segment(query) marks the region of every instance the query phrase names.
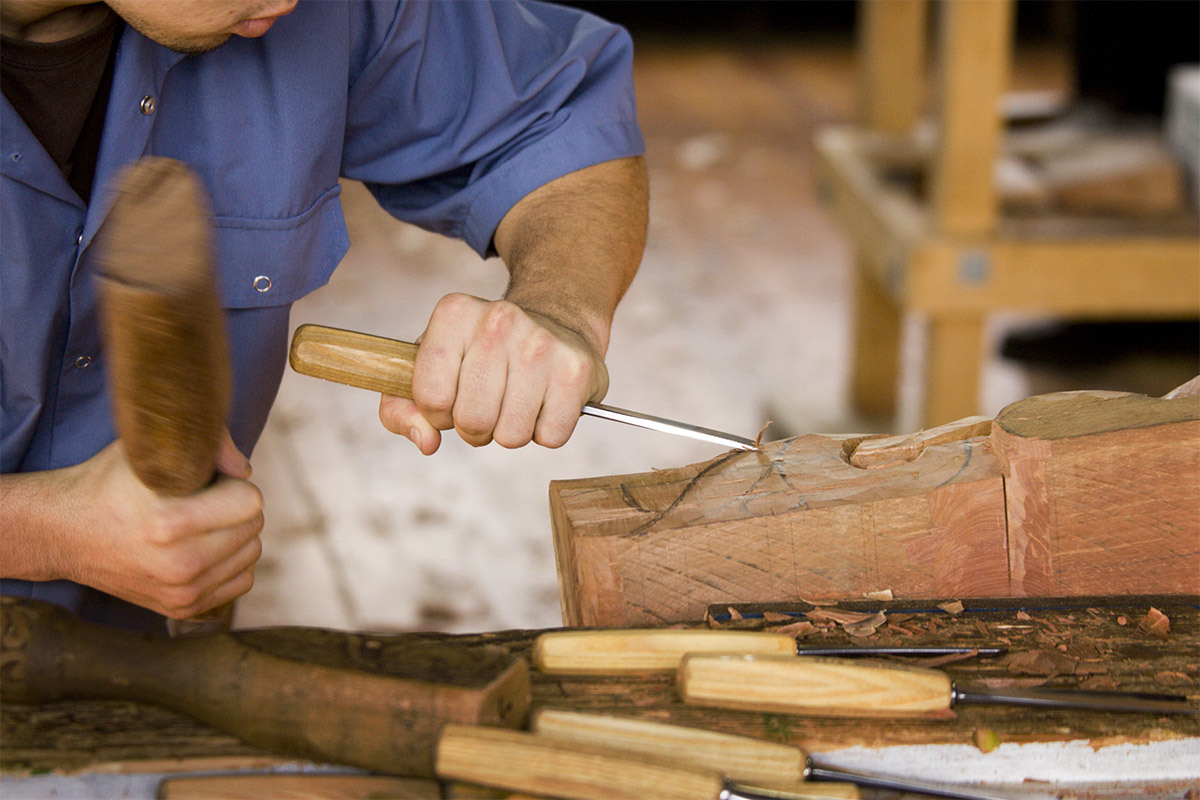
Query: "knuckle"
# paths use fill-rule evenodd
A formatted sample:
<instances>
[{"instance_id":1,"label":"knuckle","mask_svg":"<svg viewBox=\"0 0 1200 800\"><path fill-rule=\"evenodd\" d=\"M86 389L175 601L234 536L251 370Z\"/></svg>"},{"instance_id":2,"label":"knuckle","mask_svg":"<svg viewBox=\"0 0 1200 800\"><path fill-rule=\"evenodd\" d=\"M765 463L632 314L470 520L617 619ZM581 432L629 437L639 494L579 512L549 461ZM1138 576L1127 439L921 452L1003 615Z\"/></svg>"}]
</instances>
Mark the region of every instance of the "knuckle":
<instances>
[{"instance_id":1,"label":"knuckle","mask_svg":"<svg viewBox=\"0 0 1200 800\"><path fill-rule=\"evenodd\" d=\"M455 416L455 429L463 439L486 437L491 438L493 427L493 422L480 414L468 413L460 413Z\"/></svg>"},{"instance_id":2,"label":"knuckle","mask_svg":"<svg viewBox=\"0 0 1200 800\"><path fill-rule=\"evenodd\" d=\"M481 326L481 339L486 344L497 344L510 334L517 322L520 312L519 308L513 303L501 300L491 304L484 314Z\"/></svg>"},{"instance_id":3,"label":"knuckle","mask_svg":"<svg viewBox=\"0 0 1200 800\"><path fill-rule=\"evenodd\" d=\"M557 341L551 333L543 329L538 329L529 335L521 347L520 354L521 363L527 366L544 362L552 353Z\"/></svg>"},{"instance_id":4,"label":"knuckle","mask_svg":"<svg viewBox=\"0 0 1200 800\"><path fill-rule=\"evenodd\" d=\"M469 306L474 299L468 295L458 292L452 292L441 297L435 305L435 313L444 314L456 315Z\"/></svg>"},{"instance_id":5,"label":"knuckle","mask_svg":"<svg viewBox=\"0 0 1200 800\"><path fill-rule=\"evenodd\" d=\"M455 397L454 392L447 387L443 388L435 388L425 384L418 385L414 383L413 392L413 399L418 409L426 414L435 414L448 412L452 408ZM406 418L401 431L407 431L410 426Z\"/></svg>"},{"instance_id":6,"label":"knuckle","mask_svg":"<svg viewBox=\"0 0 1200 800\"><path fill-rule=\"evenodd\" d=\"M163 513L154 516L145 530L145 538L149 543L159 546L169 546L185 536L188 527L182 515L178 514Z\"/></svg>"}]
</instances>

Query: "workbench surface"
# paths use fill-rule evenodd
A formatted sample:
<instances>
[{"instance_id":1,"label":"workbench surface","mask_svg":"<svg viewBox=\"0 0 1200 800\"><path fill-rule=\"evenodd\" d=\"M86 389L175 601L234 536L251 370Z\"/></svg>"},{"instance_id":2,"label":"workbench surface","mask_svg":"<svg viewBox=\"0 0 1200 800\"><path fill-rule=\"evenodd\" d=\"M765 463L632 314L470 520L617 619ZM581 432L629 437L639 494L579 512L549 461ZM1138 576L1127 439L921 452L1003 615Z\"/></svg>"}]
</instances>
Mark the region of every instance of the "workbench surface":
<instances>
[{"instance_id":1,"label":"workbench surface","mask_svg":"<svg viewBox=\"0 0 1200 800\"><path fill-rule=\"evenodd\" d=\"M1000 781L1123 780L1160 781L1174 797L1193 787L1200 794L1200 718L974 706L905 719L819 718L687 707L676 699L672 676L612 677L555 677L533 672L533 707L619 713L793 743L844 769L857 769L863 763L907 765L909 774L933 779L962 780L969 774ZM940 664L961 686L1082 688L1186 695L1195 706L1200 700L1200 598L1189 596L962 600L963 610L942 601L846 601L821 608L884 614L886 621L870 633L871 621L849 636L845 621L831 621L808 602L710 609L709 618L694 626L776 629L791 624L802 645L928 645L1007 646L1010 652L997 658L969 658ZM129 773L267 769L295 762L284 755L263 752L202 724L158 707L127 702L74 701L34 707L5 704L0 710L0 768L7 780L39 774ZM384 657L402 659L405 643L426 640L498 646L525 657L539 631L507 631L463 636L418 632L385 637ZM1167 617L1154 627L1152 607Z\"/></svg>"}]
</instances>

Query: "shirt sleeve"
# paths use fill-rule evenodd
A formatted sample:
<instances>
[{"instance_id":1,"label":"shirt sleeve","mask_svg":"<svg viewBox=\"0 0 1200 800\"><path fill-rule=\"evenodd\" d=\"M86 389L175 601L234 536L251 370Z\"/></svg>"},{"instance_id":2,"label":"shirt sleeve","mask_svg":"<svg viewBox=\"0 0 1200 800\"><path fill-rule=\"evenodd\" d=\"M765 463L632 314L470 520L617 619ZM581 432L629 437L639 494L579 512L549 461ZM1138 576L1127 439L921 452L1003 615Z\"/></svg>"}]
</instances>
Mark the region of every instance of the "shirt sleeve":
<instances>
[{"instance_id":1,"label":"shirt sleeve","mask_svg":"<svg viewBox=\"0 0 1200 800\"><path fill-rule=\"evenodd\" d=\"M385 209L400 219L467 242L478 254L487 256L494 231L507 211L528 193L559 176L602 162L645 152L637 120L632 78L632 41L624 29L577 10L538 2L448 2L409 0L396 5L391 19L380 18L382 4L369 3L362 29L362 64L353 65L341 174L364 182Z\"/></svg>"}]
</instances>

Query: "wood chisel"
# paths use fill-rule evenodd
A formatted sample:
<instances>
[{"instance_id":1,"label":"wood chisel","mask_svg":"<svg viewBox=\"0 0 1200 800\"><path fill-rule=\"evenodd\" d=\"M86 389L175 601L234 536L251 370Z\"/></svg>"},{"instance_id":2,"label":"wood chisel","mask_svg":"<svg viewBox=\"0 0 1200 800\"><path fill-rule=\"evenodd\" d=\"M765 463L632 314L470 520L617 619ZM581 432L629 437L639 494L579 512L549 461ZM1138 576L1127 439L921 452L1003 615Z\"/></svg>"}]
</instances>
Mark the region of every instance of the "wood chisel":
<instances>
[{"instance_id":1,"label":"wood chisel","mask_svg":"<svg viewBox=\"0 0 1200 800\"><path fill-rule=\"evenodd\" d=\"M572 741L558 736L465 725L447 725L438 744L436 763L438 775L444 779L465 781L533 795L576 800L794 800L806 794L777 787L752 786L722 775L720 766L712 764L681 763L674 754L663 758L663 753L676 749L665 742L637 753L623 748L616 734L607 741ZM860 785L968 800L999 800L995 795L935 785L856 774ZM802 779L845 781L847 774L808 765L800 773ZM793 748L795 757L804 765L803 754Z\"/></svg>"},{"instance_id":2,"label":"wood chisel","mask_svg":"<svg viewBox=\"0 0 1200 800\"><path fill-rule=\"evenodd\" d=\"M534 666L544 673L568 675L674 673L687 653L723 653L812 656L875 657L889 655L932 657L960 654L988 657L1003 654L1007 649L992 647L875 647L869 646L840 648L799 646L795 638L785 634L763 631L696 629L603 629L555 631L541 634L535 642L532 655Z\"/></svg>"},{"instance_id":3,"label":"wood chisel","mask_svg":"<svg viewBox=\"0 0 1200 800\"><path fill-rule=\"evenodd\" d=\"M412 380L418 345L368 334L315 325L301 325L293 335L289 358L291 367L299 373L381 393L411 399L412 395ZM582 409L581 414L707 442L731 449L749 451L758 450L756 442L747 438L642 413L589 402Z\"/></svg>"},{"instance_id":4,"label":"wood chisel","mask_svg":"<svg viewBox=\"0 0 1200 800\"><path fill-rule=\"evenodd\" d=\"M1100 691L1075 690L959 688L943 671L918 667L826 658L793 658L774 655L731 655L691 654L684 657L677 672L678 693L687 704L775 713L835 716L878 716L917 715L949 709L962 704L1012 705L1114 712L1196 715L1200 712L1183 697Z\"/></svg>"},{"instance_id":5,"label":"wood chisel","mask_svg":"<svg viewBox=\"0 0 1200 800\"><path fill-rule=\"evenodd\" d=\"M171 158L145 157L126 167L117 177L111 210L96 239L100 271L97 288L110 394L117 431L132 469L145 485L164 496L192 495L211 483L231 397L232 378L222 312L215 280L210 206L202 181L188 166ZM168 621L173 633L229 629L234 605L226 604L193 620Z\"/></svg>"}]
</instances>

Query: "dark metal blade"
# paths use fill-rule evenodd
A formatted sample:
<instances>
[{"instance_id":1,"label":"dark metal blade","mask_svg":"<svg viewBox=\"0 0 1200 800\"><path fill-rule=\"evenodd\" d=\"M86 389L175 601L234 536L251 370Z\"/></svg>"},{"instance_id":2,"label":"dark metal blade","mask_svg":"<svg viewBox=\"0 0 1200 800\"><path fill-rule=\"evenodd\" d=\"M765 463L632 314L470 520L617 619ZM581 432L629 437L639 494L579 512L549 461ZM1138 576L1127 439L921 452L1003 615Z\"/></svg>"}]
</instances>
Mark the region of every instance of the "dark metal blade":
<instances>
[{"instance_id":1,"label":"dark metal blade","mask_svg":"<svg viewBox=\"0 0 1200 800\"><path fill-rule=\"evenodd\" d=\"M816 782L831 781L854 784L863 787L961 800L1005 800L1041 798L1050 798L1050 795L1021 792L1017 794L993 794L978 790L971 790L951 785L848 772L815 765L810 758L806 770L806 779ZM797 792L771 788L747 786L726 780L719 800L793 800L807 796Z\"/></svg>"},{"instance_id":2,"label":"dark metal blade","mask_svg":"<svg viewBox=\"0 0 1200 800\"><path fill-rule=\"evenodd\" d=\"M994 657L1007 653L1007 647L961 647L911 646L885 647L867 646L857 647L853 646L843 647L811 647L803 646L797 648L797 655L838 657L875 656L885 655L892 656L910 656L933 657L966 654L974 654L980 657Z\"/></svg>"},{"instance_id":3,"label":"dark metal blade","mask_svg":"<svg viewBox=\"0 0 1200 800\"><path fill-rule=\"evenodd\" d=\"M952 697L952 705L975 703L985 704L1077 709L1112 712L1199 715L1200 710L1190 705L1184 697L1155 696L1113 692L1091 692L1084 690L1009 689L997 690L971 688L965 690L954 687Z\"/></svg>"}]
</instances>

